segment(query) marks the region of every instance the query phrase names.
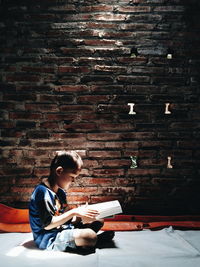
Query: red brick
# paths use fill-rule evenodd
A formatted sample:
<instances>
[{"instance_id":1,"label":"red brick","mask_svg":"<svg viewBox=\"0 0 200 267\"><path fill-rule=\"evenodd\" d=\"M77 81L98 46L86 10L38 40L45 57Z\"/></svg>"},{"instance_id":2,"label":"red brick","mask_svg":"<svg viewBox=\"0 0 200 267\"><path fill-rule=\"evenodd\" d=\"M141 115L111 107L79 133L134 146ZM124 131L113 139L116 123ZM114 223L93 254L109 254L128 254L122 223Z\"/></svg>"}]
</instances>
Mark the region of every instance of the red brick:
<instances>
[{"instance_id":1,"label":"red brick","mask_svg":"<svg viewBox=\"0 0 200 267\"><path fill-rule=\"evenodd\" d=\"M81 96L77 97L77 102L80 103L94 103L103 102L107 102L109 100L109 96L105 95L83 95L85 96Z\"/></svg>"},{"instance_id":2,"label":"red brick","mask_svg":"<svg viewBox=\"0 0 200 267\"><path fill-rule=\"evenodd\" d=\"M106 167L118 167L120 166L121 168L126 167L131 165L131 160L119 159L106 160L104 159L105 160L100 160L99 165L97 166Z\"/></svg>"},{"instance_id":3,"label":"red brick","mask_svg":"<svg viewBox=\"0 0 200 267\"><path fill-rule=\"evenodd\" d=\"M83 159L84 167L89 168L91 167L94 168L98 167L99 165L97 160L89 160L85 159L84 161Z\"/></svg>"},{"instance_id":4,"label":"red brick","mask_svg":"<svg viewBox=\"0 0 200 267\"><path fill-rule=\"evenodd\" d=\"M129 141L133 139L134 140L139 140L144 139L144 140L148 138L149 139L155 138L156 136L157 135L153 132L140 132L142 131L138 132L124 133L123 132L120 136L122 140L126 140Z\"/></svg>"},{"instance_id":5,"label":"red brick","mask_svg":"<svg viewBox=\"0 0 200 267\"><path fill-rule=\"evenodd\" d=\"M124 187L120 186L118 187L114 186L116 187L101 187L99 191L102 193L100 194L106 195L110 194L112 195L121 196L126 195L128 194L133 195L135 191L135 188L133 187Z\"/></svg>"},{"instance_id":6,"label":"red brick","mask_svg":"<svg viewBox=\"0 0 200 267\"><path fill-rule=\"evenodd\" d=\"M17 167L9 168L8 167L0 170L1 175L16 175L14 176L19 175L29 175L32 173L32 169L31 167L27 168L26 167L22 168L24 167L19 168L21 167Z\"/></svg>"},{"instance_id":7,"label":"red brick","mask_svg":"<svg viewBox=\"0 0 200 267\"><path fill-rule=\"evenodd\" d=\"M113 11L113 6L111 5L96 5L92 6L91 5L87 6L84 6L80 7L80 12L99 12L103 11L106 12Z\"/></svg>"},{"instance_id":8,"label":"red brick","mask_svg":"<svg viewBox=\"0 0 200 267\"><path fill-rule=\"evenodd\" d=\"M183 12L184 10L184 6L180 6L182 5L178 6L178 5L176 6L172 5L174 6L162 6L154 7L154 11L157 12Z\"/></svg>"},{"instance_id":9,"label":"red brick","mask_svg":"<svg viewBox=\"0 0 200 267\"><path fill-rule=\"evenodd\" d=\"M31 93L5 93L3 98L4 100L19 101L21 102L26 101L36 101L36 95L34 95Z\"/></svg>"},{"instance_id":10,"label":"red brick","mask_svg":"<svg viewBox=\"0 0 200 267\"><path fill-rule=\"evenodd\" d=\"M14 75L7 75L6 77L6 81L9 82L21 82L19 81L24 82L22 81L27 82L40 82L41 79L40 76L33 75L21 74L14 74L16 75L12 74Z\"/></svg>"},{"instance_id":11,"label":"red brick","mask_svg":"<svg viewBox=\"0 0 200 267\"><path fill-rule=\"evenodd\" d=\"M98 203L107 201L111 201L116 200L116 196L91 196L91 203ZM117 199L120 200L121 198L121 196L118 196Z\"/></svg>"},{"instance_id":12,"label":"red brick","mask_svg":"<svg viewBox=\"0 0 200 267\"><path fill-rule=\"evenodd\" d=\"M53 0L54 1L45 0L45 2L49 2L50 5L48 6L48 10L58 11L62 11L69 12L76 11L76 9L75 5L71 4L63 4L62 2L62 5L57 5L59 6L53 5L51 7L52 2L55 2L56 5L57 1Z\"/></svg>"},{"instance_id":13,"label":"red brick","mask_svg":"<svg viewBox=\"0 0 200 267\"><path fill-rule=\"evenodd\" d=\"M59 129L59 126L57 122L51 122L47 121L45 122L41 122L40 124L41 128L45 128L46 130L46 128L53 129Z\"/></svg>"},{"instance_id":14,"label":"red brick","mask_svg":"<svg viewBox=\"0 0 200 267\"><path fill-rule=\"evenodd\" d=\"M100 126L102 131L106 130L110 130L111 131L113 130L118 131L116 130L121 131L134 130L135 126L130 123L120 123L122 124L116 123L102 123Z\"/></svg>"},{"instance_id":15,"label":"red brick","mask_svg":"<svg viewBox=\"0 0 200 267\"><path fill-rule=\"evenodd\" d=\"M38 104L40 108L43 104L43 108L41 107L42 110L46 109L44 108L49 106L45 103L43 102L52 103L57 103L57 104L53 105L52 104L53 110L54 112L54 108L57 112L59 107L58 108L58 103L63 103L63 104L65 103L69 104L74 102L74 97L71 95L67 95L63 94L65 95L60 94L59 96L53 95L44 94L40 94L39 98L40 102L44 103L42 104ZM49 109L50 111L50 108Z\"/></svg>"},{"instance_id":16,"label":"red brick","mask_svg":"<svg viewBox=\"0 0 200 267\"><path fill-rule=\"evenodd\" d=\"M107 22L103 23L99 22L95 22L91 21L93 22L87 22L85 23L85 27L89 28L90 29L94 28L95 29L115 29L116 27L115 23L105 23Z\"/></svg>"},{"instance_id":17,"label":"red brick","mask_svg":"<svg viewBox=\"0 0 200 267\"><path fill-rule=\"evenodd\" d=\"M120 133L89 133L91 134L87 134L87 138L90 140L119 140L120 138Z\"/></svg>"},{"instance_id":18,"label":"red brick","mask_svg":"<svg viewBox=\"0 0 200 267\"><path fill-rule=\"evenodd\" d=\"M17 193L26 193L31 194L33 192L34 188L34 187L29 188L27 187L25 187L15 186L11 188L11 194L12 192Z\"/></svg>"},{"instance_id":19,"label":"red brick","mask_svg":"<svg viewBox=\"0 0 200 267\"><path fill-rule=\"evenodd\" d=\"M118 73L125 73L127 72L127 68L124 67L114 66L98 65L95 65L94 68L96 71L103 72Z\"/></svg>"},{"instance_id":20,"label":"red brick","mask_svg":"<svg viewBox=\"0 0 200 267\"><path fill-rule=\"evenodd\" d=\"M124 175L124 171L121 169L94 169L94 171L92 173L93 176L100 177L113 177L113 176L115 177Z\"/></svg>"},{"instance_id":21,"label":"red brick","mask_svg":"<svg viewBox=\"0 0 200 267\"><path fill-rule=\"evenodd\" d=\"M167 158L165 159L154 159L150 158L152 159L139 159L139 161L138 161L140 166L144 167L148 167L146 166L150 167L155 166L166 167L167 165Z\"/></svg>"},{"instance_id":22,"label":"red brick","mask_svg":"<svg viewBox=\"0 0 200 267\"><path fill-rule=\"evenodd\" d=\"M18 90L24 93L25 92L32 92L39 91L41 93L43 91L50 91L52 89L50 85L44 85L28 84L24 85L20 84L18 87Z\"/></svg>"},{"instance_id":23,"label":"red brick","mask_svg":"<svg viewBox=\"0 0 200 267\"><path fill-rule=\"evenodd\" d=\"M120 39L129 38L133 38L133 35L135 35L131 32L121 32L115 31L117 32L111 31L105 31L100 34L100 35L105 38L122 38Z\"/></svg>"},{"instance_id":24,"label":"red brick","mask_svg":"<svg viewBox=\"0 0 200 267\"><path fill-rule=\"evenodd\" d=\"M67 198L67 200L69 204L73 203L86 204L84 203L89 202L90 197L89 196L85 196L84 194L84 196L76 195L68 195Z\"/></svg>"},{"instance_id":25,"label":"red brick","mask_svg":"<svg viewBox=\"0 0 200 267\"><path fill-rule=\"evenodd\" d=\"M61 73L87 73L91 70L87 67L77 67L65 66L61 66L59 67L58 68L58 72Z\"/></svg>"},{"instance_id":26,"label":"red brick","mask_svg":"<svg viewBox=\"0 0 200 267\"><path fill-rule=\"evenodd\" d=\"M42 115L43 114L38 113L22 112L17 112L15 113L10 113L9 115L10 119L21 119L36 120L41 119Z\"/></svg>"},{"instance_id":27,"label":"red brick","mask_svg":"<svg viewBox=\"0 0 200 267\"><path fill-rule=\"evenodd\" d=\"M47 111L51 110L51 112L56 112L56 111L58 112L59 110L58 105L54 104L43 104L45 103L41 104L37 103L38 104L25 104L25 110L30 111L44 111L49 112Z\"/></svg>"},{"instance_id":28,"label":"red brick","mask_svg":"<svg viewBox=\"0 0 200 267\"><path fill-rule=\"evenodd\" d=\"M150 77L146 76L121 76L121 75L117 77L117 79L119 82L130 83L128 84L133 83L138 84L136 83L142 84L149 83L150 79Z\"/></svg>"},{"instance_id":29,"label":"red brick","mask_svg":"<svg viewBox=\"0 0 200 267\"><path fill-rule=\"evenodd\" d=\"M121 157L121 152L119 151L89 151L88 153L89 157L100 158L116 158Z\"/></svg>"},{"instance_id":30,"label":"red brick","mask_svg":"<svg viewBox=\"0 0 200 267\"><path fill-rule=\"evenodd\" d=\"M190 129L190 131L193 127L193 129L197 129L199 125L198 123L192 122L173 122L175 123L171 123L169 126L169 128L180 130Z\"/></svg>"},{"instance_id":31,"label":"red brick","mask_svg":"<svg viewBox=\"0 0 200 267\"><path fill-rule=\"evenodd\" d=\"M29 72L34 73L54 73L54 71L55 71L53 67L47 67L31 66L22 66L21 69L21 71Z\"/></svg>"},{"instance_id":32,"label":"red brick","mask_svg":"<svg viewBox=\"0 0 200 267\"><path fill-rule=\"evenodd\" d=\"M74 132L79 131L86 132L91 130L92 131L96 129L97 127L95 123L88 123L84 122L86 123L76 123L65 125L64 128L65 129L71 132L71 131Z\"/></svg>"},{"instance_id":33,"label":"red brick","mask_svg":"<svg viewBox=\"0 0 200 267\"><path fill-rule=\"evenodd\" d=\"M28 149L23 152L24 156L37 157L39 156L41 159L41 156L45 156L46 157L48 153L47 153L46 149L34 149L30 150L32 149Z\"/></svg>"},{"instance_id":34,"label":"red brick","mask_svg":"<svg viewBox=\"0 0 200 267\"><path fill-rule=\"evenodd\" d=\"M105 148L122 148L122 149L126 148L137 149L138 147L138 143L137 141L125 142L119 142L113 141L115 142L106 142L105 144Z\"/></svg>"},{"instance_id":35,"label":"red brick","mask_svg":"<svg viewBox=\"0 0 200 267\"><path fill-rule=\"evenodd\" d=\"M133 6L121 7L121 6L117 8L117 11L124 13L130 13L134 12L132 13L139 12L143 12L147 13L145 12L150 12L151 9L150 6Z\"/></svg>"},{"instance_id":36,"label":"red brick","mask_svg":"<svg viewBox=\"0 0 200 267\"><path fill-rule=\"evenodd\" d=\"M136 64L134 63L138 63L140 64L145 63L147 62L147 58L145 57L140 56L136 57L117 57L117 61L120 63L127 64L125 63L129 64L132 63Z\"/></svg>"},{"instance_id":37,"label":"red brick","mask_svg":"<svg viewBox=\"0 0 200 267\"><path fill-rule=\"evenodd\" d=\"M93 111L93 106L91 105L61 105L60 108L61 111L68 111L73 112L84 111L82 112L87 111Z\"/></svg>"},{"instance_id":38,"label":"red brick","mask_svg":"<svg viewBox=\"0 0 200 267\"><path fill-rule=\"evenodd\" d=\"M93 193L93 194L96 193L97 193L98 189L98 187L90 187L84 186L86 187L71 187L68 191L68 192L70 195L70 196L79 194L82 195Z\"/></svg>"},{"instance_id":39,"label":"red brick","mask_svg":"<svg viewBox=\"0 0 200 267\"><path fill-rule=\"evenodd\" d=\"M91 178L84 178L83 181L83 186L91 185L94 186L99 186L97 185L105 186L109 186L113 185L113 178L93 178L89 177Z\"/></svg>"},{"instance_id":40,"label":"red brick","mask_svg":"<svg viewBox=\"0 0 200 267\"><path fill-rule=\"evenodd\" d=\"M89 91L89 87L84 85L61 85L63 86L59 86L55 88L56 91L63 92L83 92L81 91L85 92Z\"/></svg>"},{"instance_id":41,"label":"red brick","mask_svg":"<svg viewBox=\"0 0 200 267\"><path fill-rule=\"evenodd\" d=\"M121 30L133 30L131 31L136 30L153 30L155 28L155 24L141 23L130 23L128 24L121 24L120 27Z\"/></svg>"},{"instance_id":42,"label":"red brick","mask_svg":"<svg viewBox=\"0 0 200 267\"><path fill-rule=\"evenodd\" d=\"M159 148L163 147L166 148L171 148L172 144L172 142L170 141L144 141L139 143L139 147L144 148L152 148L150 147Z\"/></svg>"},{"instance_id":43,"label":"red brick","mask_svg":"<svg viewBox=\"0 0 200 267\"><path fill-rule=\"evenodd\" d=\"M61 48L61 52L65 55L76 56L82 56L80 55L84 56L86 55L91 56L94 52L95 51L91 48L84 49L78 48Z\"/></svg>"},{"instance_id":44,"label":"red brick","mask_svg":"<svg viewBox=\"0 0 200 267\"><path fill-rule=\"evenodd\" d=\"M87 40L88 39L84 40L84 44L90 46L111 46L116 45L117 41L113 40L108 40L104 39L102 40L98 39L92 40L89 39Z\"/></svg>"},{"instance_id":45,"label":"red brick","mask_svg":"<svg viewBox=\"0 0 200 267\"><path fill-rule=\"evenodd\" d=\"M77 117L73 114L72 113L69 119L69 116L65 115L66 114L55 113L49 114L47 113L45 117L46 117L47 120L52 121L56 120L58 123L58 121L62 121L68 119L70 121L72 121Z\"/></svg>"},{"instance_id":46,"label":"red brick","mask_svg":"<svg viewBox=\"0 0 200 267\"><path fill-rule=\"evenodd\" d=\"M59 64L68 63L72 63L76 61L75 58L71 57L64 57L48 56L42 56L41 59L41 61L47 63L51 63L55 64L55 63Z\"/></svg>"},{"instance_id":47,"label":"red brick","mask_svg":"<svg viewBox=\"0 0 200 267\"><path fill-rule=\"evenodd\" d=\"M160 170L158 169L141 169L138 168L134 169L129 169L128 171L128 175L130 175L137 176L135 175L144 176L149 176L156 175L160 174Z\"/></svg>"},{"instance_id":48,"label":"red brick","mask_svg":"<svg viewBox=\"0 0 200 267\"><path fill-rule=\"evenodd\" d=\"M94 14L93 17L94 20L105 21L123 21L127 20L127 15L117 14L106 14L108 15L100 14Z\"/></svg>"},{"instance_id":49,"label":"red brick","mask_svg":"<svg viewBox=\"0 0 200 267\"><path fill-rule=\"evenodd\" d=\"M72 141L82 141L82 142L86 141L86 134L80 133L66 133L60 132L62 133L52 133L52 135L51 136L57 139L66 139Z\"/></svg>"},{"instance_id":50,"label":"red brick","mask_svg":"<svg viewBox=\"0 0 200 267\"><path fill-rule=\"evenodd\" d=\"M44 141L38 142L36 141L34 145L39 148L41 147L45 147L49 148L50 147L54 147L59 148L63 146L62 141L56 140L52 141Z\"/></svg>"},{"instance_id":51,"label":"red brick","mask_svg":"<svg viewBox=\"0 0 200 267\"><path fill-rule=\"evenodd\" d=\"M29 186L31 185L35 185L39 184L40 180L37 178L18 178L16 182L17 185L25 185ZM31 187L32 191L33 191L33 190Z\"/></svg>"},{"instance_id":52,"label":"red brick","mask_svg":"<svg viewBox=\"0 0 200 267\"><path fill-rule=\"evenodd\" d=\"M38 177L45 177L46 175L46 178L49 174L49 168L35 168L34 171L34 175Z\"/></svg>"}]
</instances>

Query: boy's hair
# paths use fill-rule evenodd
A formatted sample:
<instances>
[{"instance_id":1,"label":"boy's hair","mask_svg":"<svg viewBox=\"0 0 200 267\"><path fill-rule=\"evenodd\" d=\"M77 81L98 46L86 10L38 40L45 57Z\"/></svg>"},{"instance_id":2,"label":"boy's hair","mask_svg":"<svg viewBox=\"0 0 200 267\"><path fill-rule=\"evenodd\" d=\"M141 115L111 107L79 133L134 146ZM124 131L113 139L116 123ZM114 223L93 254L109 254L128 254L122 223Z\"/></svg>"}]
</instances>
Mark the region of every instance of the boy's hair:
<instances>
[{"instance_id":1,"label":"boy's hair","mask_svg":"<svg viewBox=\"0 0 200 267\"><path fill-rule=\"evenodd\" d=\"M50 167L50 174L48 178L48 180L51 186L54 186L56 182L56 168L60 166L65 170L68 170L73 172L74 173L81 170L82 166L83 166L83 162L80 156L74 151L68 151L62 150L64 151L57 151L55 156L52 161Z\"/></svg>"}]
</instances>

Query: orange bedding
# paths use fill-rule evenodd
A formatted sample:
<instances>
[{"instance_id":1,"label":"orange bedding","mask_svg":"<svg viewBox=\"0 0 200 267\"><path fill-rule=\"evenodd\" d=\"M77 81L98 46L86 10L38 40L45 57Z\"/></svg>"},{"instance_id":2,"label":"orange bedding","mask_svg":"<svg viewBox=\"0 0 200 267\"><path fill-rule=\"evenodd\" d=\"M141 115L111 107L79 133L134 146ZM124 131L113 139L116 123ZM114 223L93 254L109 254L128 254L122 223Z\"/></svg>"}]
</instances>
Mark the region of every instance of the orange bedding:
<instances>
[{"instance_id":1,"label":"orange bedding","mask_svg":"<svg viewBox=\"0 0 200 267\"><path fill-rule=\"evenodd\" d=\"M153 230L161 229L165 227L172 226L178 229L200 229L200 216L156 216L134 215L117 215L113 218L106 219L102 230L107 231L105 230L124 231L133 231L145 229L155 229ZM32 232L29 224L29 220L28 209L18 209L10 207L0 203L0 232Z\"/></svg>"}]
</instances>

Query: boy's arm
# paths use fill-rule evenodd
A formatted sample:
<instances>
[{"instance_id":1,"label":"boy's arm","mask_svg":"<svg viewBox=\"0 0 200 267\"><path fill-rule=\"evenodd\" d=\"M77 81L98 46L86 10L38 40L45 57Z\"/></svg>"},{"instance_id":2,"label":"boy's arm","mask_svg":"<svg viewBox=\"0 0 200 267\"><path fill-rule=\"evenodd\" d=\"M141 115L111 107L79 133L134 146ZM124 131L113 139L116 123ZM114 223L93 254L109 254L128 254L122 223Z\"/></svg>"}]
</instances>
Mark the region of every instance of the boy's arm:
<instances>
[{"instance_id":1,"label":"boy's arm","mask_svg":"<svg viewBox=\"0 0 200 267\"><path fill-rule=\"evenodd\" d=\"M79 207L70 210L58 216L53 216L50 224L45 227L44 229L46 230L50 230L59 226L63 224L71 219L75 216L80 217L86 217L92 219L96 218L96 215L97 217L99 213L95 210L90 209L83 207Z\"/></svg>"},{"instance_id":2,"label":"boy's arm","mask_svg":"<svg viewBox=\"0 0 200 267\"><path fill-rule=\"evenodd\" d=\"M70 210L58 216L53 216L51 221L49 225L48 225L43 229L47 230L50 230L59 226L63 224L73 218L73 216L75 216L74 212L72 211L74 210Z\"/></svg>"}]
</instances>

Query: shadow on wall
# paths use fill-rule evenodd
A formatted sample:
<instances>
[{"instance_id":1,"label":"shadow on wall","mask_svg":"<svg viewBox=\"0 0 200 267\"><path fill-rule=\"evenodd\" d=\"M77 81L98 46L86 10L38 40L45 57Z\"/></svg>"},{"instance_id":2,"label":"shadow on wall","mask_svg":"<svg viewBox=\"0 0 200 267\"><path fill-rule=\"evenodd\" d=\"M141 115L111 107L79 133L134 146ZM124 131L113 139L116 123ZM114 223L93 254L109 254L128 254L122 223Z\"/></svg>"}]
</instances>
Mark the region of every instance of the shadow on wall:
<instances>
[{"instance_id":1,"label":"shadow on wall","mask_svg":"<svg viewBox=\"0 0 200 267\"><path fill-rule=\"evenodd\" d=\"M185 55L189 62L189 72L191 73L190 78L191 87L192 87L194 91L194 95L199 95L198 92L200 92L199 88L200 84L200 33L199 35L200 29L200 0L190 0L192 1L182 0L185 6L184 19L186 25L185 38L184 49ZM193 151L194 161L195 163L194 168L196 169L197 177L188 181L187 188L195 188L195 187L199 188L199 181L198 175L200 175L199 152L197 147L196 151L197 152ZM190 208L191 212L198 213L197 204L199 201L196 194L189 190L188 198L190 203ZM199 142L199 131L197 128L196 131L193 131L193 138L194 142ZM195 118L199 117L199 109L197 108L191 115L191 121ZM200 99L194 97L188 99L188 102L196 102L198 107Z\"/></svg>"}]
</instances>

